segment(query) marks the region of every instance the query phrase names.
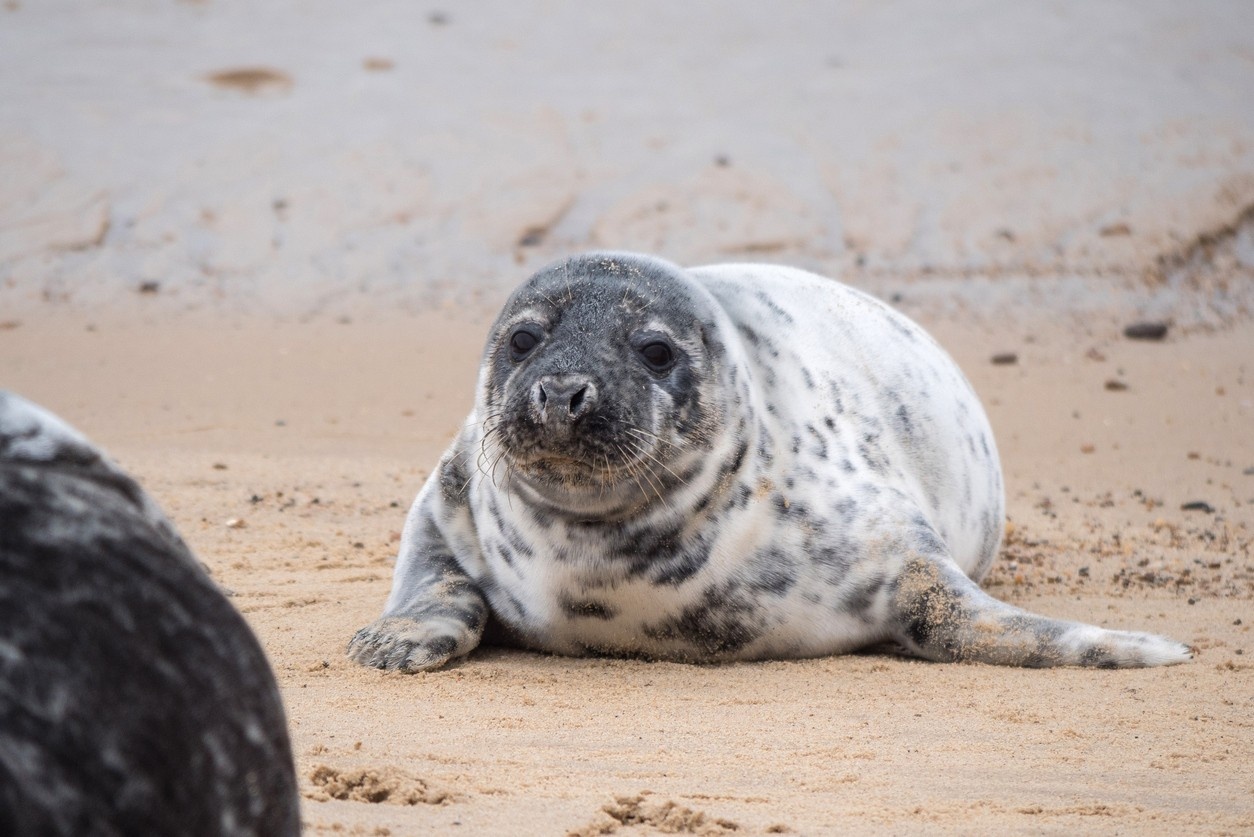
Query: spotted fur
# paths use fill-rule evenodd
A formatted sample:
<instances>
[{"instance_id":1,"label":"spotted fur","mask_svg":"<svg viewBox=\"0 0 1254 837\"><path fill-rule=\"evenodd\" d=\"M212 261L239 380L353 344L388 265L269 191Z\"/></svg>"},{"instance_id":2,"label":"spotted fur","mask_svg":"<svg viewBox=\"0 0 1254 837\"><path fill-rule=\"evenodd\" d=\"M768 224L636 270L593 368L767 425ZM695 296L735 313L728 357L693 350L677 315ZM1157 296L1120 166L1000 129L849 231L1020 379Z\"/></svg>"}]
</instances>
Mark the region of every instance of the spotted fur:
<instances>
[{"instance_id":1,"label":"spotted fur","mask_svg":"<svg viewBox=\"0 0 1254 837\"><path fill-rule=\"evenodd\" d=\"M1185 646L1151 635L1116 632L1032 615L988 597L978 586L998 551L1003 528L1004 492L995 443L979 401L952 359L915 323L863 293L803 271L765 265L725 265L685 270L650 257L610 253L576 257L541 270L512 295L488 337L473 414L410 510L385 616L352 639L349 653L361 663L412 672L436 667L475 648L490 614L523 646L561 654L604 654L699 662L825 656L891 640L923 658L1021 665L1137 666L1181 662L1190 656Z\"/></svg>"}]
</instances>

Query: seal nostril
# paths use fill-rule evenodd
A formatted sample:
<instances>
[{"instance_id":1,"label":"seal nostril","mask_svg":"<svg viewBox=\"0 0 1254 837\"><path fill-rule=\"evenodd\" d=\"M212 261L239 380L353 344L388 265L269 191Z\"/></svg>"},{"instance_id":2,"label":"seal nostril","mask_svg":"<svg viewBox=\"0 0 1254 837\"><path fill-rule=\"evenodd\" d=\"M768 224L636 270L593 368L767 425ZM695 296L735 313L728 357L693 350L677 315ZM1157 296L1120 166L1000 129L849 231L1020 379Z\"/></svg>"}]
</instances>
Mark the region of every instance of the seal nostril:
<instances>
[{"instance_id":1,"label":"seal nostril","mask_svg":"<svg viewBox=\"0 0 1254 837\"><path fill-rule=\"evenodd\" d=\"M547 394L544 388L543 384L538 384L538 401L539 405L543 407L547 401Z\"/></svg>"},{"instance_id":2,"label":"seal nostril","mask_svg":"<svg viewBox=\"0 0 1254 837\"><path fill-rule=\"evenodd\" d=\"M577 418L580 413L580 409L585 402L585 398L587 391L587 387L583 386L571 398L569 404L569 413L573 418Z\"/></svg>"}]
</instances>

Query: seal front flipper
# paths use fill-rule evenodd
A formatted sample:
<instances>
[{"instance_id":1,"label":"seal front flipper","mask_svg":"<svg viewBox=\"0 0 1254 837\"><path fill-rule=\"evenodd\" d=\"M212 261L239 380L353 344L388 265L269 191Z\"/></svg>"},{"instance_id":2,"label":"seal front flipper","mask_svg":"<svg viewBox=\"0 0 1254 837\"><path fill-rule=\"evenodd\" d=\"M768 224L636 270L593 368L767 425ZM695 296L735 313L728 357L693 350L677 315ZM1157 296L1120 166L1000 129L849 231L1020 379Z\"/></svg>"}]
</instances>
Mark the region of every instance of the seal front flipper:
<instances>
[{"instance_id":1,"label":"seal front flipper","mask_svg":"<svg viewBox=\"0 0 1254 837\"><path fill-rule=\"evenodd\" d=\"M357 662L383 669L416 672L438 668L452 659L466 655L478 645L488 616L488 607L481 591L445 551L433 526L402 547L398 563L393 597L381 618L357 632L349 644L348 655Z\"/></svg>"},{"instance_id":2,"label":"seal front flipper","mask_svg":"<svg viewBox=\"0 0 1254 837\"><path fill-rule=\"evenodd\" d=\"M453 528L469 526L469 513L455 488L460 471L451 464L459 459L456 446L420 493L409 513L399 550L392 591L381 618L357 632L349 644L348 655L357 662L383 669L415 673L438 668L451 660L466 655L479 644L489 612L483 592L459 564L438 520Z\"/></svg>"},{"instance_id":3,"label":"seal front flipper","mask_svg":"<svg viewBox=\"0 0 1254 837\"><path fill-rule=\"evenodd\" d=\"M894 586L892 604L896 640L912 653L933 661L968 661L1002 665L1032 667L1075 666L1106 668L1126 668L1178 664L1193 657L1188 647L1167 638L1144 633L1109 630L1086 624L1042 617L997 600L985 593L946 556L910 556Z\"/></svg>"}]
</instances>

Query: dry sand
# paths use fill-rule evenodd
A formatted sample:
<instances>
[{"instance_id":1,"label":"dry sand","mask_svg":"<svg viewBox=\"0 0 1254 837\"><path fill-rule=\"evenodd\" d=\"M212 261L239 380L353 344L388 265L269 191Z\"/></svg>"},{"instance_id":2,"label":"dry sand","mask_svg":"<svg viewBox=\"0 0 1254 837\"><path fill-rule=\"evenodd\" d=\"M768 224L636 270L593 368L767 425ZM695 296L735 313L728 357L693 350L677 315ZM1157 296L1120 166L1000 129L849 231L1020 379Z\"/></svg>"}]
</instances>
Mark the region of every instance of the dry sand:
<instances>
[{"instance_id":1,"label":"dry sand","mask_svg":"<svg viewBox=\"0 0 1254 837\"><path fill-rule=\"evenodd\" d=\"M711 667L563 658L485 648L449 670L409 677L366 670L344 659L345 642L382 607L405 509L466 412L490 307L291 322L236 316L93 316L54 307L0 330L0 381L61 413L110 450L159 500L259 635L276 668L291 722L309 833L387 834L824 833L848 831L1003 833L1143 832L1236 833L1254 829L1254 555L1254 329L1247 324L1148 343L1123 339L1117 314L1070 325L1064 316L931 315L907 293L899 305L930 328L961 362L988 407L1007 470L1011 534L988 587L994 594L1039 612L1168 634L1200 649L1188 666L1142 671L1026 670L926 663L878 655ZM993 353L1016 352L1014 365L993 365ZM1214 513L1181 510L1191 501L1206 501Z\"/></svg>"}]
</instances>

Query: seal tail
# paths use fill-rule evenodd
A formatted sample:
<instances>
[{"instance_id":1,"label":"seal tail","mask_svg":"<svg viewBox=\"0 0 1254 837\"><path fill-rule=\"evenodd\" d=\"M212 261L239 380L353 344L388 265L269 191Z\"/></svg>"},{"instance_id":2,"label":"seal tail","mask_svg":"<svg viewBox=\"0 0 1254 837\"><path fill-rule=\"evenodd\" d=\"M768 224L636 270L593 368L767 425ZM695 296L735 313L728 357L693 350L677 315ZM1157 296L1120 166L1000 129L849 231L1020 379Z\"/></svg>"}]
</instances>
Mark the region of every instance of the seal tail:
<instances>
[{"instance_id":1,"label":"seal tail","mask_svg":"<svg viewBox=\"0 0 1254 837\"><path fill-rule=\"evenodd\" d=\"M908 562L892 597L898 619L896 639L912 653L933 661L966 661L1026 667L1080 666L1104 668L1124 668L1179 664L1193 658L1189 647L1169 639L1146 633L1109 630L1090 625L1036 615L990 597L948 560L915 558Z\"/></svg>"}]
</instances>

